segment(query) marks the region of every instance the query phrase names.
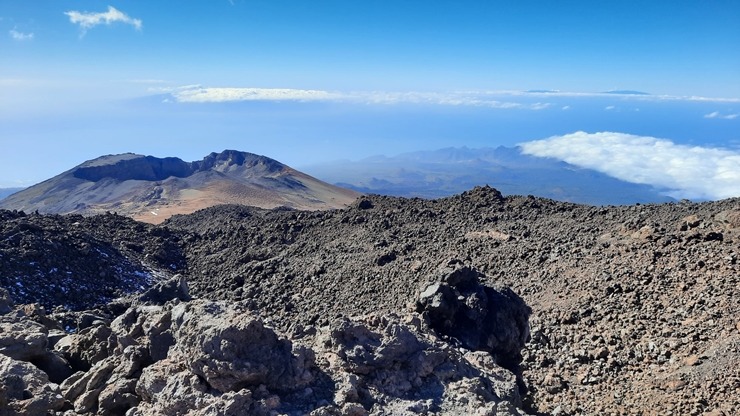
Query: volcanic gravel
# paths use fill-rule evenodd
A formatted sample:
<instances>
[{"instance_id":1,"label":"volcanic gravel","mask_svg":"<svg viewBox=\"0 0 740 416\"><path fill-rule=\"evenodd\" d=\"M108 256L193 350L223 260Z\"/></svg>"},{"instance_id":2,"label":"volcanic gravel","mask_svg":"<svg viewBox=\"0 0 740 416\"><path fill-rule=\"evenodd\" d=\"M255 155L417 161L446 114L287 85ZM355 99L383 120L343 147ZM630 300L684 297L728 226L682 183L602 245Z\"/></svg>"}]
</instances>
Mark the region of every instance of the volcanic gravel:
<instances>
[{"instance_id":1,"label":"volcanic gravel","mask_svg":"<svg viewBox=\"0 0 740 416\"><path fill-rule=\"evenodd\" d=\"M135 278L146 271L151 276L181 273L187 277L193 297L245 301L269 324L290 334L310 325L323 325L338 317L409 310L426 285L440 278L441 269L468 264L487 276L487 285L512 288L531 308L531 340L523 352L522 370L530 393L526 399L530 412L546 414L693 414L740 415L740 306L740 198L704 203L683 202L666 204L607 207L584 206L531 197L503 197L495 189L483 187L449 198L430 200L367 196L344 210L313 212L233 206L212 207L187 216L175 216L159 226L143 225L113 214L89 218L29 215L3 211L0 236L0 282L18 303L35 302L81 308L147 283ZM59 294L79 283L87 294L101 288L100 297L80 298L76 304ZM23 292L15 287L30 279L48 282ZM69 282L63 274L47 272L55 268L76 277Z\"/></svg>"},{"instance_id":2,"label":"volcanic gravel","mask_svg":"<svg viewBox=\"0 0 740 416\"><path fill-rule=\"evenodd\" d=\"M73 310L79 310L106 303L115 298L148 287L161 276L185 267L185 262L178 244L179 237L171 233L165 228L156 228L113 214L92 217L28 214L21 212L0 210L0 287L6 288L15 302L20 304L36 302L49 309L58 306Z\"/></svg>"}]
</instances>

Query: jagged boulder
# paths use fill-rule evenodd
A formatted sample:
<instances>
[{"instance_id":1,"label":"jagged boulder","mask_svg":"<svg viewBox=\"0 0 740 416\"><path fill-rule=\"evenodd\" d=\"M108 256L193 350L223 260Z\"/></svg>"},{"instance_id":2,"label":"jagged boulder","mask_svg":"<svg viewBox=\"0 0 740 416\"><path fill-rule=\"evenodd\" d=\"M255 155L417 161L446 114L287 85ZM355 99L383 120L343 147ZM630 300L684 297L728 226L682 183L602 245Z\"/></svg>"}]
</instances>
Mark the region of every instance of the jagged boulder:
<instances>
[{"instance_id":1,"label":"jagged boulder","mask_svg":"<svg viewBox=\"0 0 740 416\"><path fill-rule=\"evenodd\" d=\"M233 391L241 387L265 385L269 388L283 389L294 384L295 370L292 361L290 341L279 339L273 330L264 327L260 319L245 308L227 307L227 303L193 302L179 305L172 309L173 334L176 341L176 345L170 357L181 357L193 373L204 378L211 387L222 392Z\"/></svg>"},{"instance_id":2,"label":"jagged boulder","mask_svg":"<svg viewBox=\"0 0 740 416\"><path fill-rule=\"evenodd\" d=\"M135 388L143 368L151 363L147 348L140 346L128 346L119 354L113 355L96 363L89 371L76 373L62 383L61 388L64 396L73 406L78 414L95 413L106 415L122 414L139 403L140 399L135 392Z\"/></svg>"},{"instance_id":3,"label":"jagged boulder","mask_svg":"<svg viewBox=\"0 0 740 416\"><path fill-rule=\"evenodd\" d=\"M48 341L47 337L48 331L46 327L29 319L21 312L0 316L0 353L17 360L28 361L45 354Z\"/></svg>"},{"instance_id":4,"label":"jagged boulder","mask_svg":"<svg viewBox=\"0 0 740 416\"><path fill-rule=\"evenodd\" d=\"M21 307L14 312L0 316L0 353L14 359L32 363L37 368L46 373L46 377L55 383L59 383L73 373L72 368L62 355L49 350L48 327L31 319L36 318L43 318L45 322L51 320L42 314L29 317L24 311L24 307ZM30 306L29 310L34 311L34 305L23 305ZM50 326L55 327L57 323L49 323Z\"/></svg>"},{"instance_id":5,"label":"jagged boulder","mask_svg":"<svg viewBox=\"0 0 740 416\"><path fill-rule=\"evenodd\" d=\"M278 394L300 390L312 380L310 354L294 354L291 342L278 335L242 304L196 300L174 306L171 311L171 328L174 344L165 358L144 369L136 387L136 392L143 400L133 411L133 415L151 415L166 412L185 413L202 415L215 414L236 414L240 411L252 414L266 414L282 405Z\"/></svg>"},{"instance_id":6,"label":"jagged boulder","mask_svg":"<svg viewBox=\"0 0 740 416\"><path fill-rule=\"evenodd\" d=\"M14 359L0 353L0 416L23 415L44 415L51 411L61 409L64 404L64 399L61 395L57 385L49 382L48 376L32 364Z\"/></svg>"},{"instance_id":7,"label":"jagged boulder","mask_svg":"<svg viewBox=\"0 0 740 416\"><path fill-rule=\"evenodd\" d=\"M451 345L428 332L418 315L409 315L403 318L393 315L380 316L372 315L363 318L339 319L320 332L314 349L321 358L319 365L332 375L336 383L334 403L342 409L342 414L348 414L352 408L355 414L477 414L492 415L525 414L518 409L522 405L515 375L494 363L490 354L483 352L467 357Z\"/></svg>"},{"instance_id":8,"label":"jagged boulder","mask_svg":"<svg viewBox=\"0 0 740 416\"><path fill-rule=\"evenodd\" d=\"M508 288L498 290L481 284L482 274L470 267L460 267L449 273L445 273L439 281L431 284L421 293L417 302L417 310L429 319L429 326L440 334L454 338L466 349L486 351L492 353L499 365L514 370L521 360L521 351L530 337L529 325L528 321L531 310L520 297Z\"/></svg>"}]
</instances>

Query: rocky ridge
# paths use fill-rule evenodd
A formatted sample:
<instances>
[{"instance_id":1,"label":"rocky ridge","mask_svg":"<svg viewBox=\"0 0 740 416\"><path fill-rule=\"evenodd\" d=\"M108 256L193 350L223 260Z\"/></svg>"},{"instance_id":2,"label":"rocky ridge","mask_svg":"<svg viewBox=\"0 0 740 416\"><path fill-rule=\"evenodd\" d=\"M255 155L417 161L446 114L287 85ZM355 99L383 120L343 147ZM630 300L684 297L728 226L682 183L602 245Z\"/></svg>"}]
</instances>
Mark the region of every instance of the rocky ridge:
<instances>
[{"instance_id":1,"label":"rocky ridge","mask_svg":"<svg viewBox=\"0 0 740 416\"><path fill-rule=\"evenodd\" d=\"M740 199L697 204L684 201L670 204L609 207L590 207L530 197L505 197L491 188L478 188L454 197L430 200L367 196L343 211L308 212L285 209L267 210L235 206L214 207L186 216L176 216L158 227L111 216L94 217L78 225L134 264L150 261L146 254L162 249L166 259L182 259L175 271L147 262L161 273L185 275L195 302L235 302L259 317L262 324L296 345L310 338L313 346L322 328L361 324L369 331L380 335L378 319L403 323L424 312L423 305L452 292L481 306L486 289L438 291L429 285L448 279L451 269L474 269L483 286L516 292L532 310L529 320L531 339L520 352L522 361L514 367L491 350L474 352L472 341L422 325L417 340L431 336L462 354L478 354L520 376L521 410L545 414L695 414L732 415L740 412L736 393L740 387L740 322L738 318ZM65 229L64 217L5 214L4 229L24 223L45 225L16 230L20 238L57 240L66 233L42 234L47 227ZM0 238L0 277L8 274L10 257L32 261L31 246L19 248ZM129 252L112 237L121 226L144 247ZM113 320L130 307L113 303L102 310ZM370 403L386 410L392 406L376 395L373 402L358 402L367 411ZM103 256L91 249L86 258L89 264L102 264ZM145 237L150 232L175 236L161 241ZM59 318L74 325L76 314L60 313ZM506 339L516 339L516 331L509 331ZM441 405L428 413L445 412ZM163 241L177 242L163 249ZM486 328L473 325L478 334ZM40 301L27 297L22 303ZM343 350L354 346L338 343ZM64 251L72 258L80 253Z\"/></svg>"}]
</instances>

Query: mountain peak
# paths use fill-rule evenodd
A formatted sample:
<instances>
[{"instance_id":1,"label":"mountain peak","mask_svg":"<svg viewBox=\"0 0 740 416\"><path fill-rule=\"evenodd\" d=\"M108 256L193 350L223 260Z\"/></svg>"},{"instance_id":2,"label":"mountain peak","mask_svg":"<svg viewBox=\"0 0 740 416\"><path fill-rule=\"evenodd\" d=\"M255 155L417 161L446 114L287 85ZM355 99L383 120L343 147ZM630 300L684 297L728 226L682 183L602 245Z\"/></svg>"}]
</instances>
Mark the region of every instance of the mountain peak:
<instances>
[{"instance_id":1,"label":"mountain peak","mask_svg":"<svg viewBox=\"0 0 740 416\"><path fill-rule=\"evenodd\" d=\"M211 153L198 161L186 162L176 157L161 158L131 153L102 156L85 162L70 170L0 201L0 208L63 214L67 213L94 214L110 211L116 212L149 222L160 222L174 214L184 214L219 204L240 204L268 208L281 206L309 210L342 208L360 196L356 192L328 184L291 168L271 158L237 150L225 150L219 153Z\"/></svg>"},{"instance_id":2,"label":"mountain peak","mask_svg":"<svg viewBox=\"0 0 740 416\"><path fill-rule=\"evenodd\" d=\"M192 162L194 171L214 170L221 171L234 166L255 169L259 169L265 172L274 173L284 170L287 166L269 157L241 151L227 149L219 153L213 152L206 156L203 160L196 162Z\"/></svg>"}]
</instances>

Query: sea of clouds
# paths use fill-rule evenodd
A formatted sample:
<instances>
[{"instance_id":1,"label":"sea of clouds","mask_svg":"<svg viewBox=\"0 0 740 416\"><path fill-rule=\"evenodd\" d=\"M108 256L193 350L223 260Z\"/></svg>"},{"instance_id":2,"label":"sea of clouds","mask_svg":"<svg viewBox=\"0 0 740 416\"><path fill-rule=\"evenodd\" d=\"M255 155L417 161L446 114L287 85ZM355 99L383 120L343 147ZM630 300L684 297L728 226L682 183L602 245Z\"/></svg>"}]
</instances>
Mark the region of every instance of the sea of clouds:
<instances>
[{"instance_id":1,"label":"sea of clouds","mask_svg":"<svg viewBox=\"0 0 740 416\"><path fill-rule=\"evenodd\" d=\"M597 170L619 179L635 183L646 184L667 189L666 194L677 199L710 200L727 198L740 196L740 152L735 150L677 144L669 140L614 132L589 133L580 131L573 133L527 142L520 144L524 153L535 156L556 158L577 166Z\"/></svg>"}]
</instances>

